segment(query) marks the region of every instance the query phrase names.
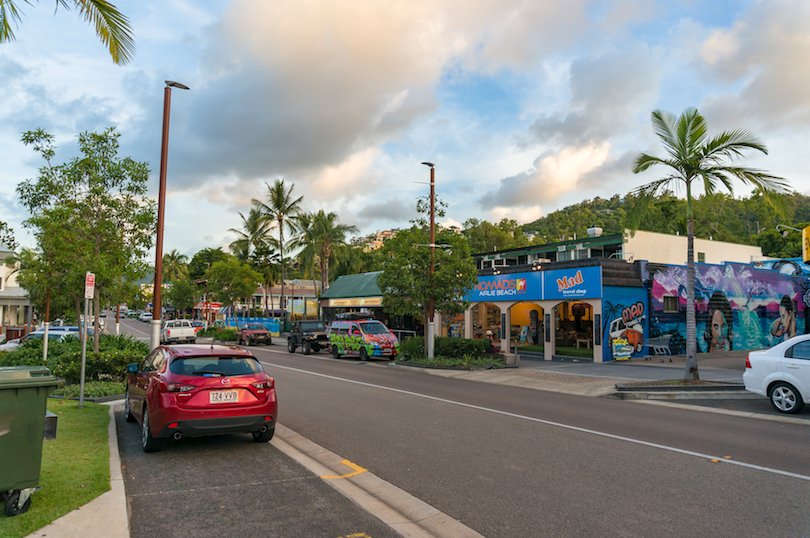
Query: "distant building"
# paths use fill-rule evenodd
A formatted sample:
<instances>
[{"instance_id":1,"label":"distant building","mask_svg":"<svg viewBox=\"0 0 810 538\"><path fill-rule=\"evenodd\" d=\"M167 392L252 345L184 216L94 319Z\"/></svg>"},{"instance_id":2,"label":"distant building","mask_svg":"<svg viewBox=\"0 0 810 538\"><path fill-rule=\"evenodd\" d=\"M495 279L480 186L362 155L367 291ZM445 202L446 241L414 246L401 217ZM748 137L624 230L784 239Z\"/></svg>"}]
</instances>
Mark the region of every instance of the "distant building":
<instances>
[{"instance_id":1,"label":"distant building","mask_svg":"<svg viewBox=\"0 0 810 538\"><path fill-rule=\"evenodd\" d=\"M0 333L5 334L5 327L24 325L30 317L31 307L27 291L20 287L17 282L17 276L19 268L19 262L8 266L6 261L15 254L12 250L0 249L0 328Z\"/></svg>"},{"instance_id":2,"label":"distant building","mask_svg":"<svg viewBox=\"0 0 810 538\"><path fill-rule=\"evenodd\" d=\"M586 237L551 243L515 248L488 253L473 254L478 270L497 269L507 267L554 262L583 260L594 258L610 258L628 261L641 260L666 264L686 264L687 237L638 230L634 233L627 229L623 233L603 235L601 228L591 227ZM747 263L763 259L761 247L727 242L695 238L695 261L706 263L738 262Z\"/></svg>"},{"instance_id":3,"label":"distant building","mask_svg":"<svg viewBox=\"0 0 810 538\"><path fill-rule=\"evenodd\" d=\"M362 245L364 253L380 249L386 241L394 237L398 231L397 229L392 229L390 230L383 230L362 238L358 239L357 244Z\"/></svg>"}]
</instances>

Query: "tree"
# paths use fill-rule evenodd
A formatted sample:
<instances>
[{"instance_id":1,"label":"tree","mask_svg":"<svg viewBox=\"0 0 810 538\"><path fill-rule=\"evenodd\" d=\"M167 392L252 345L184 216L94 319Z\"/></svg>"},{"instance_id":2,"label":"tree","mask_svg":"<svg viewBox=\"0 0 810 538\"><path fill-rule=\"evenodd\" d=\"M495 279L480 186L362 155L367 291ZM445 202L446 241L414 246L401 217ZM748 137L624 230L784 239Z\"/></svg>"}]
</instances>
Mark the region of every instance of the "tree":
<instances>
[{"instance_id":1,"label":"tree","mask_svg":"<svg viewBox=\"0 0 810 538\"><path fill-rule=\"evenodd\" d=\"M134 53L135 46L131 28L128 18L124 15L108 0L71 0L74 6L88 23L92 24L99 39L108 50L114 63L121 65L128 63ZM0 43L13 41L16 37L12 28L12 21L17 25L21 22L22 14L18 7L16 0L0 0ZM69 10L70 6L68 0L57 0L56 5ZM32 0L24 0L26 4L31 4Z\"/></svg>"},{"instance_id":2,"label":"tree","mask_svg":"<svg viewBox=\"0 0 810 538\"><path fill-rule=\"evenodd\" d=\"M144 273L146 266L143 260L152 244L155 222L155 202L147 196L148 164L118 157L119 135L113 127L97 133L83 132L78 136L80 155L62 164L54 164L55 148L52 135L40 129L23 133L23 144L32 146L45 162L36 180L26 180L18 185L17 192L22 204L32 216L23 223L31 229L49 269L47 285L57 300L72 302L79 318L85 272L90 271L96 274L94 310L99 313L101 304L117 304L124 299L122 282L136 280ZM97 318L93 349L98 353L98 323Z\"/></svg>"},{"instance_id":3,"label":"tree","mask_svg":"<svg viewBox=\"0 0 810 538\"><path fill-rule=\"evenodd\" d=\"M231 255L227 259L215 262L206 273L209 291L219 300L231 306L232 310L236 301L241 298L249 298L253 296L262 277L248 265Z\"/></svg>"},{"instance_id":4,"label":"tree","mask_svg":"<svg viewBox=\"0 0 810 538\"><path fill-rule=\"evenodd\" d=\"M226 260L231 256L219 248L204 248L194 254L189 264L189 275L192 280L201 279L212 265L218 261Z\"/></svg>"},{"instance_id":5,"label":"tree","mask_svg":"<svg viewBox=\"0 0 810 538\"><path fill-rule=\"evenodd\" d=\"M180 279L172 282L167 292L169 302L178 312L192 309L195 303L198 293L197 287L188 279Z\"/></svg>"},{"instance_id":6,"label":"tree","mask_svg":"<svg viewBox=\"0 0 810 538\"><path fill-rule=\"evenodd\" d=\"M298 227L301 231L301 237L300 241L304 248L299 256L309 265L317 262L321 281L321 289L325 290L330 282L330 263L336 260L340 247L346 246L346 234L358 232L357 226L338 223L337 213L320 210L318 212L303 214L298 220Z\"/></svg>"},{"instance_id":7,"label":"tree","mask_svg":"<svg viewBox=\"0 0 810 538\"><path fill-rule=\"evenodd\" d=\"M685 380L698 380L699 376L696 354L695 296L694 231L693 189L699 181L707 195L713 195L721 185L733 193L732 182L735 178L753 187L762 195L787 191L787 183L781 178L756 169L731 165L727 163L744 155L747 150L755 150L767 154L767 148L747 130L725 131L708 139L706 120L695 108L688 108L677 118L670 113L658 110L651 114L654 131L664 146L669 157L661 158L642 153L635 159L633 173L640 173L656 166L663 166L670 172L664 177L636 188L632 193L637 196L637 203L631 214L630 222L636 230L638 223L652 200L660 192L678 183L685 187L686 198L687 252L687 274L686 349Z\"/></svg>"},{"instance_id":8,"label":"tree","mask_svg":"<svg viewBox=\"0 0 810 538\"><path fill-rule=\"evenodd\" d=\"M279 251L281 270L281 308L285 308L284 301L284 291L286 275L285 245L284 234L285 228L292 233L296 232L295 219L301 212L301 204L303 196L295 198L293 194L294 184L287 188L283 179L277 179L272 186L265 184L268 190L267 195L267 203L254 199L253 204L260 209L265 216L276 223L279 235L277 246Z\"/></svg>"},{"instance_id":9,"label":"tree","mask_svg":"<svg viewBox=\"0 0 810 538\"><path fill-rule=\"evenodd\" d=\"M268 244L269 234L272 225L262 213L261 209L256 204L249 210L247 218L240 211L239 215L242 221L242 225L241 229L230 228L228 231L237 235L237 239L230 243L231 252L238 258L243 261L249 261L259 249L260 250Z\"/></svg>"},{"instance_id":10,"label":"tree","mask_svg":"<svg viewBox=\"0 0 810 538\"><path fill-rule=\"evenodd\" d=\"M188 259L187 256L180 253L175 249L163 255L162 264L163 262L163 279L164 283L171 283L180 280L189 279Z\"/></svg>"},{"instance_id":11,"label":"tree","mask_svg":"<svg viewBox=\"0 0 810 538\"><path fill-rule=\"evenodd\" d=\"M429 231L423 227L415 226L407 230L400 230L395 237L385 242L383 249L383 271L378 280L378 284L383 294L383 306L386 311L399 315L409 315L422 318L425 327L428 322L428 307L432 300L437 311L447 315L462 313L467 306L463 298L477 282L477 270L466 239L462 236L446 230L438 230L436 244L447 245L451 248L436 248L433 278L430 277L430 262Z\"/></svg>"},{"instance_id":12,"label":"tree","mask_svg":"<svg viewBox=\"0 0 810 538\"><path fill-rule=\"evenodd\" d=\"M469 241L472 252L479 253L525 246L528 242L521 228L515 220L504 218L496 225L484 220L472 218L464 222L463 234Z\"/></svg>"},{"instance_id":13,"label":"tree","mask_svg":"<svg viewBox=\"0 0 810 538\"><path fill-rule=\"evenodd\" d=\"M17 245L14 237L13 230L4 222L0 220L0 247L4 246L10 250L14 250Z\"/></svg>"}]
</instances>

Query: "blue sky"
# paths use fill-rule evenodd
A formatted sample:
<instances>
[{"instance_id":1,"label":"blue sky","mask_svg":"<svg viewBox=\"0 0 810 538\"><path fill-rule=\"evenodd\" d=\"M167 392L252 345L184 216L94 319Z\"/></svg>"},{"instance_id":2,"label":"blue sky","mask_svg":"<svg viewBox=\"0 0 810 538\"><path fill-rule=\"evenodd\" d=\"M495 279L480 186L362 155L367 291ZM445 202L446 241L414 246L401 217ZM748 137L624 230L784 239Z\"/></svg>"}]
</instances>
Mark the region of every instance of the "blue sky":
<instances>
[{"instance_id":1,"label":"blue sky","mask_svg":"<svg viewBox=\"0 0 810 538\"><path fill-rule=\"evenodd\" d=\"M620 194L658 177L654 171L635 177L629 167L639 151L661 154L648 117L656 107L677 113L689 106L699 107L713 130L748 128L765 142L771 153L743 161L784 177L800 192L810 193L809 173L802 158L810 123L810 3L789 1L639 0L591 1L402 0L329 2L325 0L231 1L167 0L117 3L132 22L137 49L133 62L123 67L114 65L92 31L75 12L53 9L51 3L23 4L24 22L16 29L17 41L0 45L0 217L11 224L24 246L32 242L20 224L26 217L13 192L18 182L35 176L39 162L19 141L21 131L41 127L57 136L59 161L75 154L77 133L114 126L121 132L122 154L150 163L152 194L157 189L163 80L178 80L193 89L173 92L165 250L176 249L189 255L206 246L226 246L253 198L265 197L265 183L283 176L303 196L306 210L331 210L364 233L406 225L415 215L416 198L427 194L428 171L420 161L436 162L437 193L448 205L446 221L460 223L471 217L495 221L506 216L524 223L582 199Z\"/></svg>"}]
</instances>

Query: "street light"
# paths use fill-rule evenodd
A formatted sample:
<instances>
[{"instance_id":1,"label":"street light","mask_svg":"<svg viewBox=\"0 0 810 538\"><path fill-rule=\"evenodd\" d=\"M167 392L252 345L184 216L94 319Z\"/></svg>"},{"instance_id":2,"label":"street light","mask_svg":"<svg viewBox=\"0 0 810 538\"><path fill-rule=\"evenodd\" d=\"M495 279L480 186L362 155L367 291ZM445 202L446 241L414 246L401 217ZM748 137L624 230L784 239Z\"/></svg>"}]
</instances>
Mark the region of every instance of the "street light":
<instances>
[{"instance_id":1,"label":"street light","mask_svg":"<svg viewBox=\"0 0 810 538\"><path fill-rule=\"evenodd\" d=\"M153 314L151 324L151 348L156 348L160 343L160 330L162 315L161 293L162 289L162 259L164 218L166 187L166 179L168 148L169 126L171 99L171 87L186 90L190 90L188 86L178 82L166 80L164 90L163 122L158 203L158 213L156 247L155 275L154 282Z\"/></svg>"},{"instance_id":2,"label":"street light","mask_svg":"<svg viewBox=\"0 0 810 538\"><path fill-rule=\"evenodd\" d=\"M430 167L430 240L429 242L431 251L429 277L428 319L427 350L427 355L430 360L434 358L435 335L434 314L435 306L433 282L435 259L435 169L434 163L428 162L422 162L421 164Z\"/></svg>"},{"instance_id":3,"label":"street light","mask_svg":"<svg viewBox=\"0 0 810 538\"><path fill-rule=\"evenodd\" d=\"M780 224L776 226L776 230L781 233L781 234L785 239L788 235L790 230L791 231L795 231L800 233L803 231L802 230L794 227L782 224Z\"/></svg>"}]
</instances>

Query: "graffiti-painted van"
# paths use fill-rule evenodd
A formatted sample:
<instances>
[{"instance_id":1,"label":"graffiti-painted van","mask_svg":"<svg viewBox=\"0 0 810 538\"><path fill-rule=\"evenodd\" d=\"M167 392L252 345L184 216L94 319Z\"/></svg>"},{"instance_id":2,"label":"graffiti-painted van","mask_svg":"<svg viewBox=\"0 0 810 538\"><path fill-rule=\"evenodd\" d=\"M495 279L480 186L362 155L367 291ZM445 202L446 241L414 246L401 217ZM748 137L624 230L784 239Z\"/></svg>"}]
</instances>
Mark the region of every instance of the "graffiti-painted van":
<instances>
[{"instance_id":1,"label":"graffiti-painted van","mask_svg":"<svg viewBox=\"0 0 810 538\"><path fill-rule=\"evenodd\" d=\"M364 361L372 357L392 359L398 355L399 343L395 335L380 321L369 318L354 320L339 320L331 322L328 333L332 354L336 358L343 356L355 356Z\"/></svg>"}]
</instances>

